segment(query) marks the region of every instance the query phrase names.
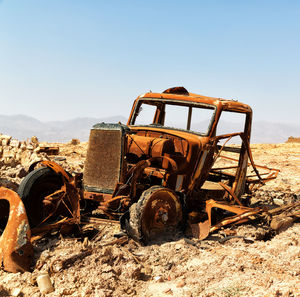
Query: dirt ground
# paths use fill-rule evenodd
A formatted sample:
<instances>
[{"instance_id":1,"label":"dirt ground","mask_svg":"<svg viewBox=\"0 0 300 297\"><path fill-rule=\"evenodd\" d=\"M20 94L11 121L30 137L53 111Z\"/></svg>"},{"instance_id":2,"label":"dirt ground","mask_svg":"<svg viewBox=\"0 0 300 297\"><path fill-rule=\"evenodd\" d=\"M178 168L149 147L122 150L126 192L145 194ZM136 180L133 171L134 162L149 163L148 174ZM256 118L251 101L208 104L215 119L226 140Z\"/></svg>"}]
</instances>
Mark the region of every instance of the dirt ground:
<instances>
[{"instance_id":1,"label":"dirt ground","mask_svg":"<svg viewBox=\"0 0 300 297\"><path fill-rule=\"evenodd\" d=\"M147 246L142 246L130 239L122 238L118 240L112 236L120 230L118 224L92 226L87 224L84 228L84 237L63 235L55 232L35 243L35 264L33 272L20 273L14 274L0 271L0 296L16 296L20 288L19 296L43 296L36 284L36 277L43 272L48 272L55 290L46 296L200 296L300 296L300 224L296 221L290 228L278 234L271 232L262 224L247 224L223 229L202 241L187 237L183 234L177 234L167 240L157 242ZM280 205L300 199L300 143L288 143L279 144L253 144L252 149L255 163L281 169L278 178L263 186L252 198L251 203L256 205L266 203ZM60 155L53 157L71 171L82 171L87 143L73 145L56 144L60 147ZM10 179L18 184L20 179Z\"/></svg>"}]
</instances>

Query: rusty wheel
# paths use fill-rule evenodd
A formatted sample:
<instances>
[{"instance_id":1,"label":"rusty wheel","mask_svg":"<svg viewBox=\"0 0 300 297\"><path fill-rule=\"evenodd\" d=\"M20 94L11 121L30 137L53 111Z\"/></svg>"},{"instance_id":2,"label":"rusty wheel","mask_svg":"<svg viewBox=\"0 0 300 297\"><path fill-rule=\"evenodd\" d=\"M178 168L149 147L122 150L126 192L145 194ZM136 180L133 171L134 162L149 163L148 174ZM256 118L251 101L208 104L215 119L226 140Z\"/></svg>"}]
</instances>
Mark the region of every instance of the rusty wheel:
<instances>
[{"instance_id":1,"label":"rusty wheel","mask_svg":"<svg viewBox=\"0 0 300 297\"><path fill-rule=\"evenodd\" d=\"M154 186L143 192L138 202L132 205L130 209L130 225L133 231L133 237L146 243L162 235L174 232L177 228L182 219L182 211L181 204L177 195L170 189L159 186Z\"/></svg>"},{"instance_id":2,"label":"rusty wheel","mask_svg":"<svg viewBox=\"0 0 300 297\"><path fill-rule=\"evenodd\" d=\"M30 226L33 227L37 226L44 219L51 213L51 209L44 204L43 200L46 196L51 194L60 189L63 184L62 178L52 170L46 167L41 167L29 173L22 181L18 189L18 193L22 200L25 206L29 221Z\"/></svg>"}]
</instances>

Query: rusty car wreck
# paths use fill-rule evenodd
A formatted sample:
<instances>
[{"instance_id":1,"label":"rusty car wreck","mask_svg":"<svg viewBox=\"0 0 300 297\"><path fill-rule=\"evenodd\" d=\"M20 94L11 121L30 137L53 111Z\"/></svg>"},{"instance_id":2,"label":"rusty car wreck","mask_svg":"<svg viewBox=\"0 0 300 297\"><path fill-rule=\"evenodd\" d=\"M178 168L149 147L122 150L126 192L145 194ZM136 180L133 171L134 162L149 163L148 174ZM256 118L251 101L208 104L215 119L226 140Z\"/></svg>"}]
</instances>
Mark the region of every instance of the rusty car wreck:
<instances>
[{"instance_id":1,"label":"rusty car wreck","mask_svg":"<svg viewBox=\"0 0 300 297\"><path fill-rule=\"evenodd\" d=\"M249 143L251 131L252 111L248 105L236 101L208 97L191 93L182 87L166 89L163 93L147 93L138 97L134 102L127 126L120 123L100 123L93 126L91 130L83 174L71 174L54 162L46 161L31 166L30 172L21 182L18 193L25 206L32 235L31 242L51 229L74 224L79 225L87 215L92 215L91 207L101 219L120 221L121 227L127 234L136 240L146 243L161 235L180 229L200 239L206 238L210 233L227 224L245 222L253 216L262 212L262 208L251 208L247 206L248 197L254 189L277 176L278 170L254 165ZM219 132L220 120L224 114L237 114L243 116L242 128L230 133ZM2 261L6 270L17 271L17 267L12 269ZM232 140L239 145L227 145ZM31 246L27 247L27 254L31 252ZM0 249L3 255L3 239ZM9 221L15 215L10 213ZM29 229L26 238L31 237ZM27 223L27 217L22 220Z\"/></svg>"}]
</instances>

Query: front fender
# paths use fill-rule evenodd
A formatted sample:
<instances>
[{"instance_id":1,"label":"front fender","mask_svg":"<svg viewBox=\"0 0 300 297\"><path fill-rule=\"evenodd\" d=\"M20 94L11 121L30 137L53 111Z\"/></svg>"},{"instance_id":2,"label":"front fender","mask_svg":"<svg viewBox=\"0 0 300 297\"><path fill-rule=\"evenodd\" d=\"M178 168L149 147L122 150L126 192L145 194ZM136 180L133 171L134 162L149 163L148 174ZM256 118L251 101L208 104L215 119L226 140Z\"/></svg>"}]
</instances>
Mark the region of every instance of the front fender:
<instances>
[{"instance_id":1,"label":"front fender","mask_svg":"<svg viewBox=\"0 0 300 297\"><path fill-rule=\"evenodd\" d=\"M22 272L29 271L31 262L33 258L33 248L31 242L31 232L25 208L23 203L18 194L11 190L0 186L0 200L6 200L9 204L9 214L6 226L0 238L0 264L3 269L10 272Z\"/></svg>"}]
</instances>

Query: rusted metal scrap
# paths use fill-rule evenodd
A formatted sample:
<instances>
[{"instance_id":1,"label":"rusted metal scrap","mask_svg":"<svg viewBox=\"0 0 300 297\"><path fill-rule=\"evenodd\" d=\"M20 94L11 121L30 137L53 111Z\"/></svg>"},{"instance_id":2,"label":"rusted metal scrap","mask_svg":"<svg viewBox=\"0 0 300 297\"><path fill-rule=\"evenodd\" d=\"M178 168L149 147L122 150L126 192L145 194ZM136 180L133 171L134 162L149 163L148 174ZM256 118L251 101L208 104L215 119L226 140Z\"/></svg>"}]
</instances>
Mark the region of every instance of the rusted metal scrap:
<instances>
[{"instance_id":1,"label":"rusted metal scrap","mask_svg":"<svg viewBox=\"0 0 300 297\"><path fill-rule=\"evenodd\" d=\"M39 149L40 148L39 152L42 152L47 154L48 155L58 155L59 151L59 147L57 146L41 145L40 145Z\"/></svg>"},{"instance_id":2,"label":"rusted metal scrap","mask_svg":"<svg viewBox=\"0 0 300 297\"><path fill-rule=\"evenodd\" d=\"M49 194L47 187L45 192L42 186L46 185L49 186L49 180L44 181L37 178L37 186L32 193L23 188L24 192L28 194L25 200L25 206L17 193L6 188L0 187L0 200L6 201L9 207L1 204L0 213L1 219L8 217L6 225L0 239L0 264L3 269L10 272L20 272L29 271L33 256L33 248L31 243L40 238L50 231L56 229L60 229L80 223L80 196L75 186L75 180L62 169L58 164L48 161L42 161L42 165L46 166L59 176L61 181L61 188ZM57 222L49 222L50 217L52 219L60 214L65 217ZM47 195L38 195L36 189L42 190ZM28 219L27 214L29 214L33 226L31 226ZM53 178L53 174L49 174L48 177ZM43 216L36 216L42 212ZM54 179L53 186L57 180ZM30 226L35 228L31 230ZM34 235L32 238L31 233Z\"/></svg>"},{"instance_id":3,"label":"rusted metal scrap","mask_svg":"<svg viewBox=\"0 0 300 297\"><path fill-rule=\"evenodd\" d=\"M1 187L0 190L0 200L6 200L9 204L9 215L6 227L0 238L0 264L3 269L10 272L20 272L29 271L31 262L33 258L33 248L30 241L31 232L24 205L18 195L14 191Z\"/></svg>"},{"instance_id":4,"label":"rusted metal scrap","mask_svg":"<svg viewBox=\"0 0 300 297\"><path fill-rule=\"evenodd\" d=\"M73 218L73 223L80 224L80 195L75 184L76 182L74 178L70 175L57 163L50 161L43 161L34 163L35 166L40 165L35 171L33 166L30 167L31 172L29 174L23 181L20 186L18 192L24 202L31 227L36 227L61 215L65 217Z\"/></svg>"}]
</instances>

